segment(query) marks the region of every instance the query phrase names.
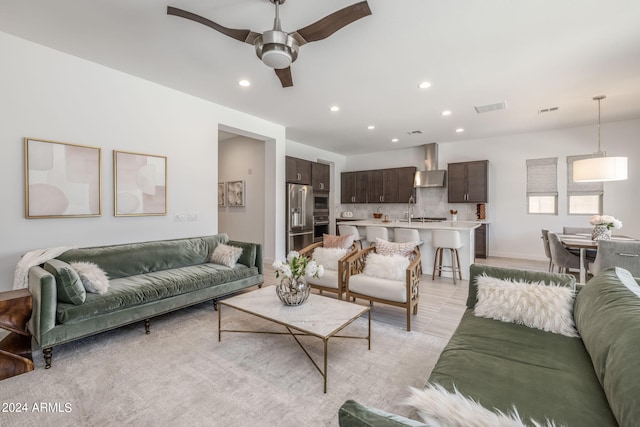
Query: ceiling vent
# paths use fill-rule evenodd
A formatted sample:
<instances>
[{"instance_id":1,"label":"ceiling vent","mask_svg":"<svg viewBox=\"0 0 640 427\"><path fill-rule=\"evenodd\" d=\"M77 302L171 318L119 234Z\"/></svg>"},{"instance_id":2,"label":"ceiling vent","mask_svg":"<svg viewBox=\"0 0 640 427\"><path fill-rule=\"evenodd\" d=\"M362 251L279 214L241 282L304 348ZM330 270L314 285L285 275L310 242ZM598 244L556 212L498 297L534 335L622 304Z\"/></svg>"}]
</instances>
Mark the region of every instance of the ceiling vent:
<instances>
[{"instance_id":1,"label":"ceiling vent","mask_svg":"<svg viewBox=\"0 0 640 427\"><path fill-rule=\"evenodd\" d=\"M412 135L419 135L423 134L423 131L419 130L414 130L412 131L408 131L407 134Z\"/></svg>"},{"instance_id":2,"label":"ceiling vent","mask_svg":"<svg viewBox=\"0 0 640 427\"><path fill-rule=\"evenodd\" d=\"M479 114L494 111L506 109L507 107L506 101L496 103L479 106L474 107L477 113Z\"/></svg>"},{"instance_id":3,"label":"ceiling vent","mask_svg":"<svg viewBox=\"0 0 640 427\"><path fill-rule=\"evenodd\" d=\"M549 107L551 108L547 108L538 110L538 114L546 113L551 112L557 111L560 108L558 107Z\"/></svg>"}]
</instances>

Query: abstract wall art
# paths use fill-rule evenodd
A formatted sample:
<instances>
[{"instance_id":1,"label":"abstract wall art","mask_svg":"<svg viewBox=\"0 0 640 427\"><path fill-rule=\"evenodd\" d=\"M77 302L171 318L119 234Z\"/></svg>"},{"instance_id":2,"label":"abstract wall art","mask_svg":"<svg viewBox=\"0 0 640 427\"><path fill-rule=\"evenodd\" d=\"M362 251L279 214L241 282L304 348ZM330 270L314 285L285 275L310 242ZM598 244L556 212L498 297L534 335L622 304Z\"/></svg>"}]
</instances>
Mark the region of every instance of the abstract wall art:
<instances>
[{"instance_id":1,"label":"abstract wall art","mask_svg":"<svg viewBox=\"0 0 640 427\"><path fill-rule=\"evenodd\" d=\"M227 205L231 207L240 207L245 206L245 181L228 181L227 184Z\"/></svg>"},{"instance_id":2,"label":"abstract wall art","mask_svg":"<svg viewBox=\"0 0 640 427\"><path fill-rule=\"evenodd\" d=\"M226 205L225 200L226 202L225 191L225 184L224 182L220 182L219 184L218 182L218 206L222 207Z\"/></svg>"},{"instance_id":3,"label":"abstract wall art","mask_svg":"<svg viewBox=\"0 0 640 427\"><path fill-rule=\"evenodd\" d=\"M101 149L96 147L28 138L24 138L25 184L25 218L34 218L96 217L101 215Z\"/></svg>"},{"instance_id":4,"label":"abstract wall art","mask_svg":"<svg viewBox=\"0 0 640 427\"><path fill-rule=\"evenodd\" d=\"M114 150L114 216L132 216L167 215L167 158L163 156L127 152Z\"/></svg>"}]
</instances>

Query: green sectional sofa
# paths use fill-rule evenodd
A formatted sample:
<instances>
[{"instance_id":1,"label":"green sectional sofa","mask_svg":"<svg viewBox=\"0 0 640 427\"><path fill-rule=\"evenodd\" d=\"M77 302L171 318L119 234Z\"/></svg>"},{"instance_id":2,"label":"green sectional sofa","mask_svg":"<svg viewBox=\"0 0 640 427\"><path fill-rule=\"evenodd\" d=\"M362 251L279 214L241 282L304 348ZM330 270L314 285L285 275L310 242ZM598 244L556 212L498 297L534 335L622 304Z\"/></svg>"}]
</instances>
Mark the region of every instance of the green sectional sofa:
<instances>
[{"instance_id":1,"label":"green sectional sofa","mask_svg":"<svg viewBox=\"0 0 640 427\"><path fill-rule=\"evenodd\" d=\"M544 424L549 419L559 426L577 427L636 426L640 423L640 320L640 286L627 270L613 267L600 273L583 286L578 286L572 314L579 337L571 337L498 320L476 316L473 311L477 303L477 277L482 274L501 279L553 282L566 286L574 286L573 276L476 265L471 265L467 308L459 325L432 371L425 388L441 385L450 394L456 389L465 397L473 399L489 410L510 413L516 408L525 425L531 425L531 419ZM428 425L348 400L338 411L341 427ZM410 395L398 397L398 402L405 401Z\"/></svg>"},{"instance_id":2,"label":"green sectional sofa","mask_svg":"<svg viewBox=\"0 0 640 427\"><path fill-rule=\"evenodd\" d=\"M75 304L60 301L56 284L56 277L40 266L34 266L29 271L29 289L33 297L33 311L28 327L38 345L42 348L46 367L51 367L52 347L135 322L144 321L149 334L149 318L212 299L216 303L217 298L256 285L261 286L263 282L262 249L261 244L231 241L225 233L211 236L74 249L65 252L56 259L67 263L79 261L96 263L109 277L109 289L105 294L87 293L84 302ZM235 266L230 267L209 262L215 249L220 243L242 248L242 253Z\"/></svg>"}]
</instances>

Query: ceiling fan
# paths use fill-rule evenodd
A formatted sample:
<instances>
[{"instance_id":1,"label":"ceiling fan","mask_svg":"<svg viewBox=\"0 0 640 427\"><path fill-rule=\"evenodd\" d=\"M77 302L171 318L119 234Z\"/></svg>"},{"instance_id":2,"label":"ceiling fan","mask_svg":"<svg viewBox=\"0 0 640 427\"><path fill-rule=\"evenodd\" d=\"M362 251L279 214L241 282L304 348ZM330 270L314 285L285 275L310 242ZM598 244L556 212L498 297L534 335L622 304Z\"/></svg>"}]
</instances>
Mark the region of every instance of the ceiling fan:
<instances>
[{"instance_id":1,"label":"ceiling fan","mask_svg":"<svg viewBox=\"0 0 640 427\"><path fill-rule=\"evenodd\" d=\"M264 64L274 69L283 87L293 86L290 64L297 59L299 47L305 44L323 39L328 37L340 29L359 19L372 14L367 1L363 1L341 9L299 30L289 33L282 31L279 16L279 7L287 0L268 0L275 4L275 13L274 26L272 30L268 30L261 34L245 29L234 29L225 27L206 18L184 10L169 6L167 8L167 14L185 18L205 25L221 33L244 43L254 45L257 55Z\"/></svg>"}]
</instances>

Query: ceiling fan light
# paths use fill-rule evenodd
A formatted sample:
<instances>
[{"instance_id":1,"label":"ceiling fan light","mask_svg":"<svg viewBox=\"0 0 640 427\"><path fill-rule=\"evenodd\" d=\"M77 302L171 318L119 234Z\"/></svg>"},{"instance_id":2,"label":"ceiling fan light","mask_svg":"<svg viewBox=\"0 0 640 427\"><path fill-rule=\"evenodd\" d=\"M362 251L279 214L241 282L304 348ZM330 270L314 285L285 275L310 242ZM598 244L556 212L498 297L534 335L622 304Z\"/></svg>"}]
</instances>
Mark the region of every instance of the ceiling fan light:
<instances>
[{"instance_id":1,"label":"ceiling fan light","mask_svg":"<svg viewBox=\"0 0 640 427\"><path fill-rule=\"evenodd\" d=\"M628 161L627 157L594 157L575 161L573 164L573 180L576 182L589 182L612 181L626 180L628 178L627 169L627 165Z\"/></svg>"},{"instance_id":2,"label":"ceiling fan light","mask_svg":"<svg viewBox=\"0 0 640 427\"><path fill-rule=\"evenodd\" d=\"M261 59L264 64L271 68L278 69L284 69L290 66L292 61L292 57L288 49L280 45L273 44L263 45L262 55Z\"/></svg>"}]
</instances>

